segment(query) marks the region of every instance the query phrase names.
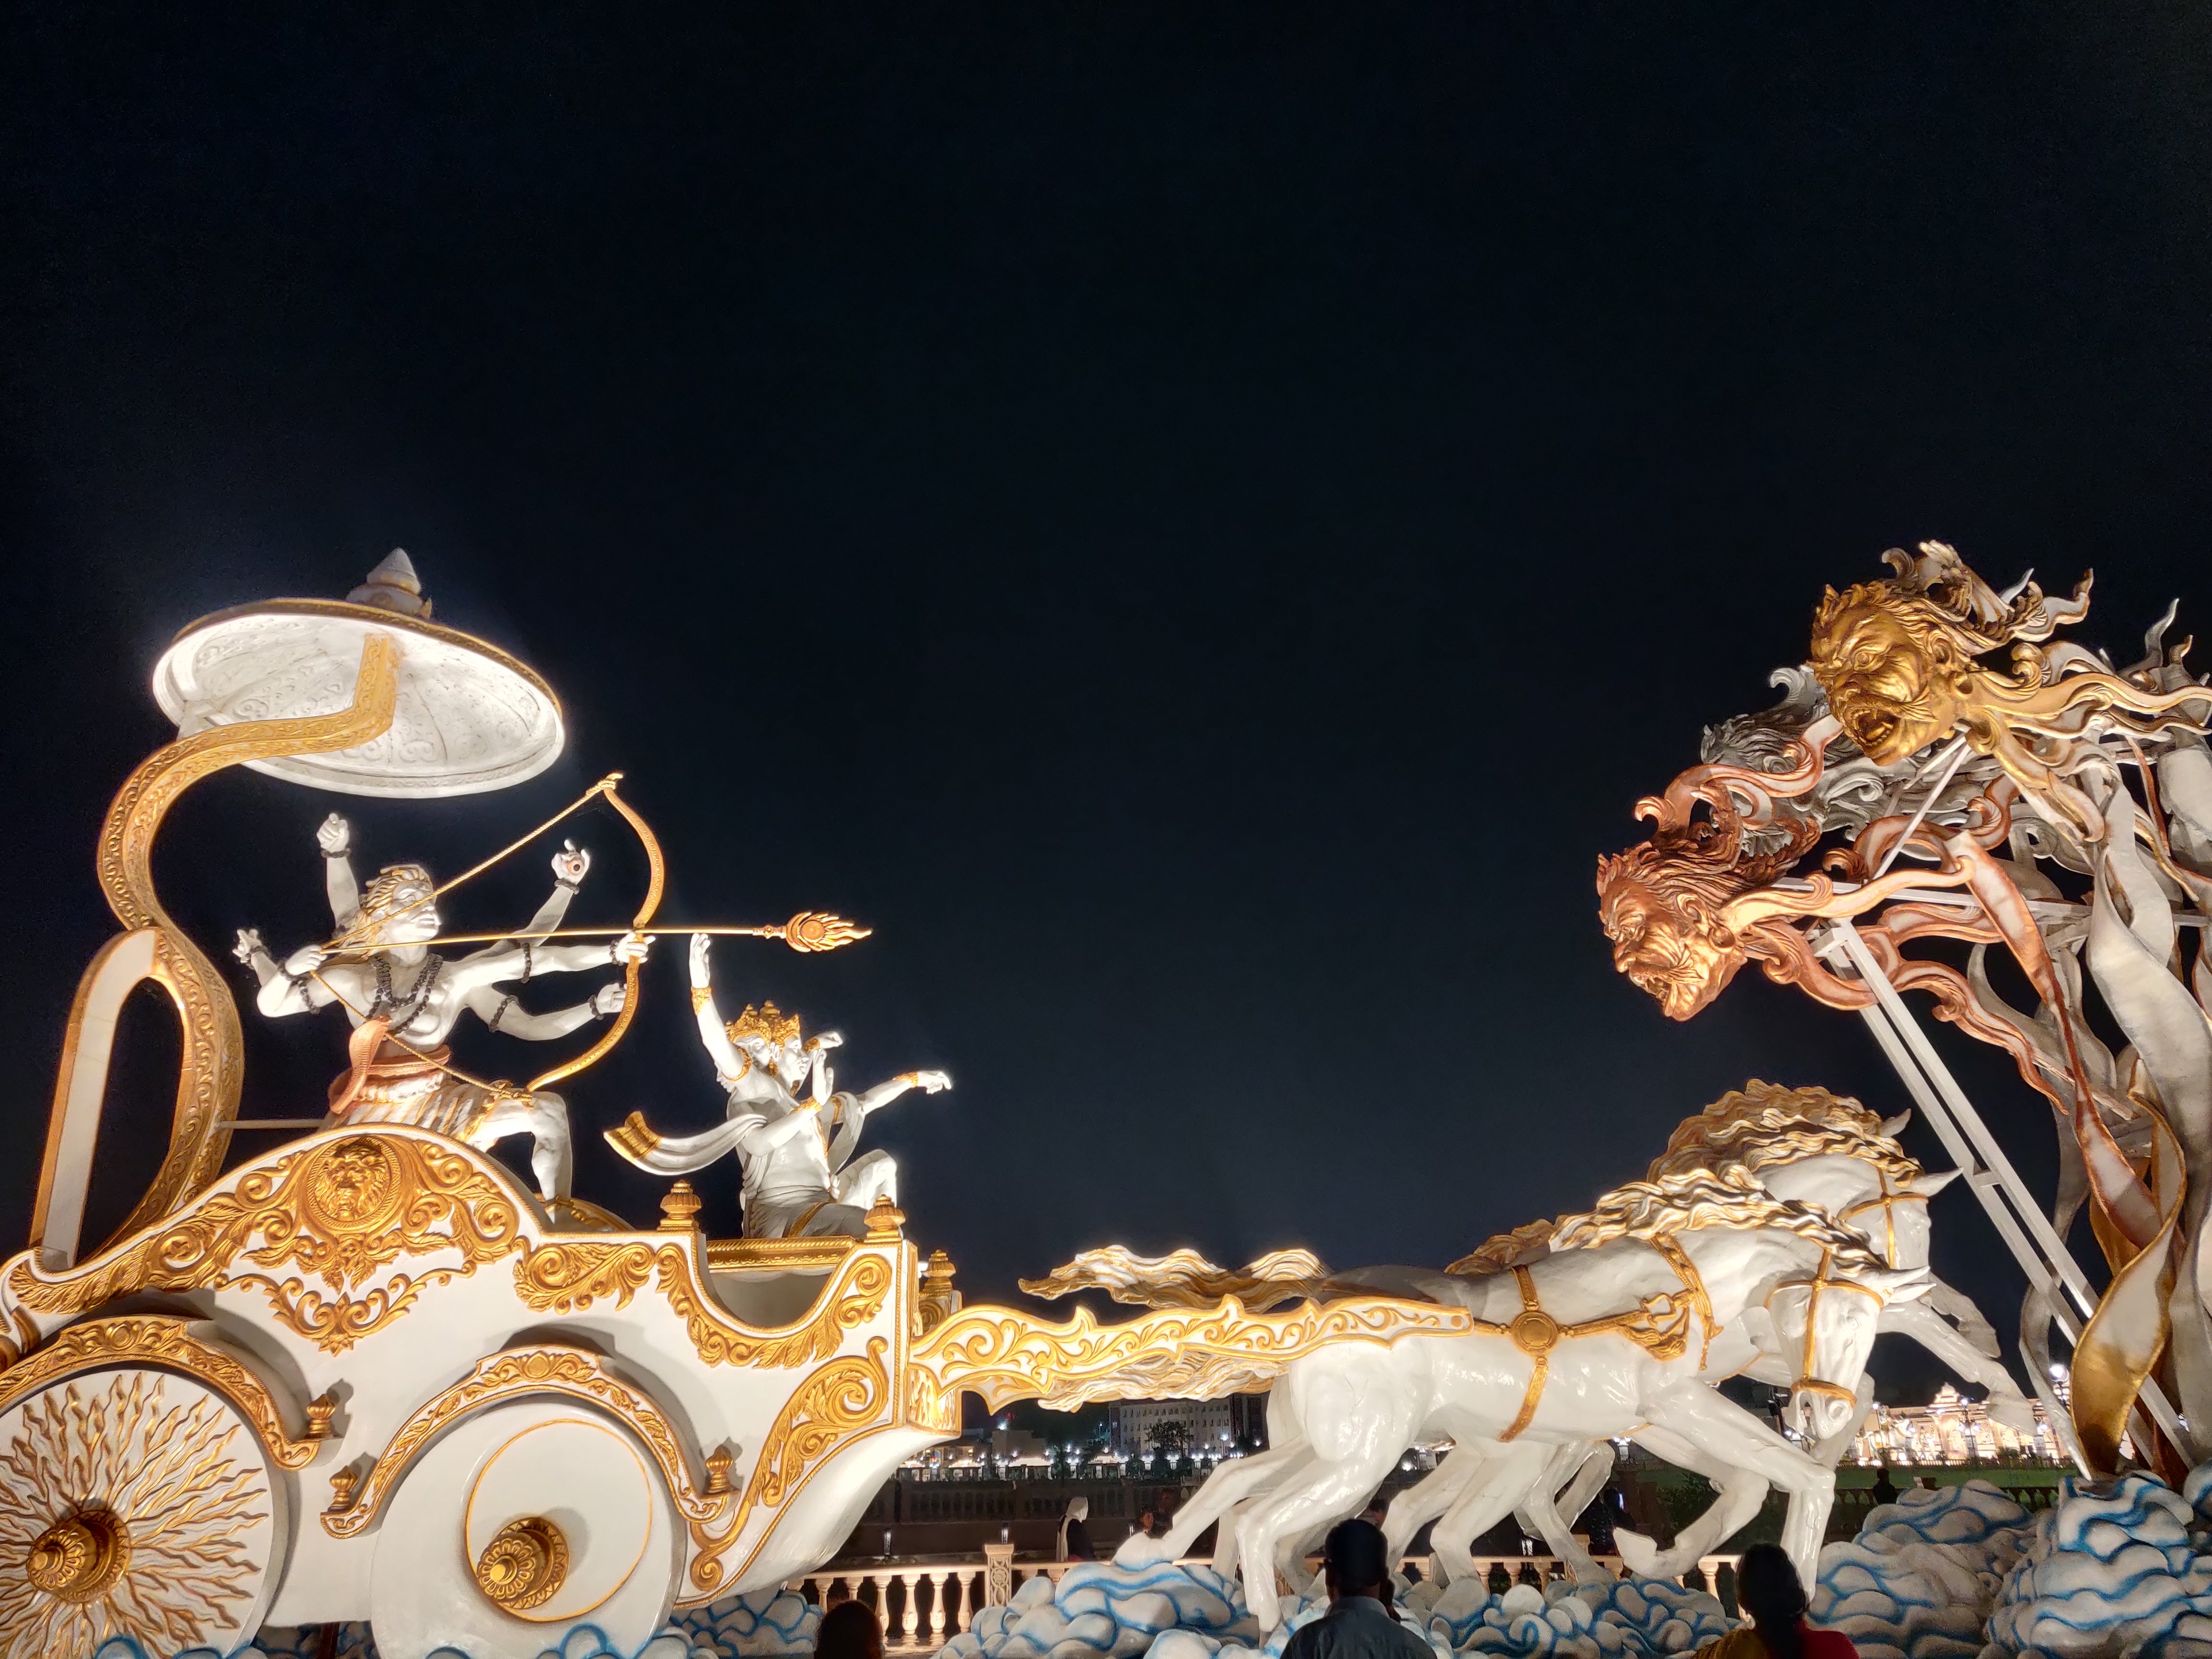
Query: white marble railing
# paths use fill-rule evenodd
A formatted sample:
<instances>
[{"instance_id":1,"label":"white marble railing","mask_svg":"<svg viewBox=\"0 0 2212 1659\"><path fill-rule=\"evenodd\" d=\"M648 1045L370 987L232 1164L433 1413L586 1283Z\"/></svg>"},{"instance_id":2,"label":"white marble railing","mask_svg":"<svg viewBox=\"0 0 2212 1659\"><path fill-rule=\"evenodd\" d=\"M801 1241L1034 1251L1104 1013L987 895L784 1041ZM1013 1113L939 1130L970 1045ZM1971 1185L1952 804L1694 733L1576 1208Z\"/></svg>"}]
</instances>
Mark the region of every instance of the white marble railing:
<instances>
[{"instance_id":1,"label":"white marble railing","mask_svg":"<svg viewBox=\"0 0 2212 1659\"><path fill-rule=\"evenodd\" d=\"M858 1565L826 1568L792 1579L788 1588L823 1607L857 1596L872 1604L882 1621L888 1647L906 1652L934 1651L955 1633L968 1629L981 1607L1005 1603L1021 1583L1039 1573L1056 1582L1077 1564L1013 1560L1012 1546L986 1546L983 1554L920 1559L874 1566ZM1497 1566L1516 1579L1526 1566L1542 1582L1565 1576L1565 1565L1549 1555L1477 1557L1477 1569L1486 1577ZM1734 1566L1736 1554L1705 1556L1698 1565L1711 1589L1723 1565ZM1406 1557L1401 1565L1426 1577L1432 1570L1428 1556ZM1615 1575L1622 1570L1620 1557L1599 1556L1599 1562ZM1211 1565L1208 1557L1186 1557L1181 1565Z\"/></svg>"}]
</instances>

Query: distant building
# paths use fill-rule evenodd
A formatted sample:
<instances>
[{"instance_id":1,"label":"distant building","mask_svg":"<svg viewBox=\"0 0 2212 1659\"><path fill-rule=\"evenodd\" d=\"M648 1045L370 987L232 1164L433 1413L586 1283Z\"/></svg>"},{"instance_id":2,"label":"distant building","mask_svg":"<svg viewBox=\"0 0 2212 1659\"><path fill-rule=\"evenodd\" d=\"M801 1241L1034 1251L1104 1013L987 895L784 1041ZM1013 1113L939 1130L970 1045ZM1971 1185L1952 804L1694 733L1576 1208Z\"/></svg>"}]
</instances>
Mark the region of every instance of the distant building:
<instances>
[{"instance_id":1,"label":"distant building","mask_svg":"<svg viewBox=\"0 0 2212 1659\"><path fill-rule=\"evenodd\" d=\"M2032 1433L2016 1431L1992 1419L1984 1401L1963 1400L1955 1388L1946 1382L1926 1407L1875 1407L1850 1449L1851 1461L1858 1464L1950 1465L1994 1462L2013 1458L2052 1462L2066 1462L2066 1455L2051 1427L2040 1402L2034 1402L2035 1425ZM2057 1384L2063 1398L2064 1382Z\"/></svg>"},{"instance_id":2,"label":"distant building","mask_svg":"<svg viewBox=\"0 0 2212 1659\"><path fill-rule=\"evenodd\" d=\"M1118 1401L1109 1405L1109 1436L1111 1450L1123 1458L1150 1455L1154 1449L1153 1434L1165 1424L1180 1424L1188 1433L1187 1449L1193 1453L1224 1454L1238 1446L1258 1447L1266 1444L1265 1420L1267 1395L1263 1392L1211 1401L1151 1400Z\"/></svg>"}]
</instances>

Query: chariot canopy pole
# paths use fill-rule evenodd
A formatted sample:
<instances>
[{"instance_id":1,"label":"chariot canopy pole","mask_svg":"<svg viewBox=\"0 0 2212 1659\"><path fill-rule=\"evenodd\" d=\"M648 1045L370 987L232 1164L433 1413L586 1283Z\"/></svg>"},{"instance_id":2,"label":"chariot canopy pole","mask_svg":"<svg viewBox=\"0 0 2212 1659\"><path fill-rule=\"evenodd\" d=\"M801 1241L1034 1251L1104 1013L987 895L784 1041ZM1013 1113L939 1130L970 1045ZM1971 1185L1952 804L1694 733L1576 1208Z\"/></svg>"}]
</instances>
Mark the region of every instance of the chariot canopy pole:
<instances>
[{"instance_id":1,"label":"chariot canopy pole","mask_svg":"<svg viewBox=\"0 0 2212 1659\"><path fill-rule=\"evenodd\" d=\"M2098 1297L2035 1196L2008 1159L1850 919L1830 921L1820 945L1824 954L1843 957L1872 993L1873 1000L1859 1011L1898 1074L1942 1143L2070 1345L2079 1345L2084 1316L2094 1313ZM2154 1378L2142 1383L2139 1403L2174 1444L2183 1443L2179 1417ZM2046 1397L2051 1419L2085 1474L2092 1474L2062 1412ZM2050 1382L2031 1365L2030 1385L2046 1396Z\"/></svg>"}]
</instances>

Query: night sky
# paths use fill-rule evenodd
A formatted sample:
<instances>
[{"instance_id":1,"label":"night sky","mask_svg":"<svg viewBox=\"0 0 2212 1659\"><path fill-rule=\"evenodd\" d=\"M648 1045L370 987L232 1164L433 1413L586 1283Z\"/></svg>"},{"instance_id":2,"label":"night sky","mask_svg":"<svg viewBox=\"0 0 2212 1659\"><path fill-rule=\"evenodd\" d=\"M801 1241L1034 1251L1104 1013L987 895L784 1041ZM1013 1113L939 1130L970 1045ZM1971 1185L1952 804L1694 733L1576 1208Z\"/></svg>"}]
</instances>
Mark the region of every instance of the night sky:
<instances>
[{"instance_id":1,"label":"night sky","mask_svg":"<svg viewBox=\"0 0 2212 1659\"><path fill-rule=\"evenodd\" d=\"M1905 1103L1862 1024L1747 974L1687 1026L1615 975L1594 915L1593 860L1637 837L1631 805L1693 760L1702 724L1768 702L1767 669L1801 656L1820 586L1870 576L1885 546L1942 537L1995 580L2100 573L2087 640L2124 650L2174 594L2186 629L2212 614L2204 435L2212 410L2212 21L2201 9L1673 9L1039 4L646 11L284 17L19 7L0 64L0 505L10 896L1 991L0 1241L25 1236L64 1015L79 970L113 928L91 873L99 814L131 765L169 736L146 682L167 638L199 614L272 596L340 597L392 545L409 549L444 621L522 655L561 693L573 735L556 769L510 793L416 805L342 800L240 771L202 786L173 813L156 865L170 907L227 969L232 930L257 924L281 950L325 932L313 827L334 806L355 819L359 863L465 867L617 767L669 853L668 918L761 922L831 908L878 930L833 957L730 942L716 956L729 1011L763 993L848 1034L842 1082L942 1066L956 1091L902 1102L868 1132L899 1158L913 1235L951 1251L972 1298L1109 1240L1232 1260L1304 1243L1333 1263L1437 1262L1641 1171L1679 1117L1752 1075ZM659 1189L597 1139L634 1108L674 1132L722 1114L667 939L624 1047L568 1088L583 1152L579 1191L649 1222ZM91 1237L136 1200L166 1134L176 1038L147 990L112 1083ZM247 1007L247 1115L309 1115L341 1062L341 1021L263 1022ZM2030 1176L2051 1167L2050 1113L1992 1054L1945 1030L1938 1038ZM1969 1197L1937 1205L1936 1264L2010 1329L2021 1281ZM599 857L571 921L626 921L643 884L635 843L603 809L578 834ZM551 842L455 896L456 923L512 926L544 896ZM527 1048L468 1027L460 1063L520 1077L577 1045ZM735 1166L700 1178L715 1231L736 1231ZM1885 1347L1886 1393L1923 1395L1935 1374ZM532 988L540 1009L598 979Z\"/></svg>"}]
</instances>

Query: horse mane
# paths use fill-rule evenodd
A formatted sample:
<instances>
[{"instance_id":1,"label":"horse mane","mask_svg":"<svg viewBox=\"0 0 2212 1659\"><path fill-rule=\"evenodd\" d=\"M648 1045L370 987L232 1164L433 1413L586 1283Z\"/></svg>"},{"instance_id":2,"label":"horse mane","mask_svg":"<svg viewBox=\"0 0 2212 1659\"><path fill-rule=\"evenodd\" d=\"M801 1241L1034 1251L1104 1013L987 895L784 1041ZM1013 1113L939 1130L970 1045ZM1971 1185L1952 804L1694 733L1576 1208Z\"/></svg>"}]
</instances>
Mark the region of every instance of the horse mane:
<instances>
[{"instance_id":1,"label":"horse mane","mask_svg":"<svg viewBox=\"0 0 2212 1659\"><path fill-rule=\"evenodd\" d=\"M1665 1152L1650 1165L1645 1179L1652 1181L1701 1170L1718 1174L1735 1166L1754 1172L1771 1164L1824 1155L1838 1155L1861 1158L1900 1184L1923 1173L1922 1167L1893 1140L1881 1134L1881 1118L1857 1101L1816 1086L1793 1089L1753 1079L1681 1122L1670 1135Z\"/></svg>"},{"instance_id":2,"label":"horse mane","mask_svg":"<svg viewBox=\"0 0 2212 1659\"><path fill-rule=\"evenodd\" d=\"M1744 1231L1774 1227L1792 1232L1832 1253L1838 1265L1848 1271L1880 1272L1889 1267L1860 1236L1829 1218L1825 1212L1798 1201L1776 1199L1749 1170L1735 1166L1718 1174L1699 1169L1654 1180L1631 1182L1602 1195L1589 1212L1560 1218L1551 1235L1553 1249L1588 1248L1620 1238L1653 1240L1668 1238L1682 1231L1718 1228Z\"/></svg>"},{"instance_id":3,"label":"horse mane","mask_svg":"<svg viewBox=\"0 0 2212 1659\"><path fill-rule=\"evenodd\" d=\"M1715 1205L1717 1192L1765 1196L1755 1172L1773 1164L1825 1155L1849 1156L1869 1162L1899 1185L1923 1173L1922 1167L1881 1131L1881 1117L1856 1100L1814 1085L1795 1089L1753 1079L1679 1123L1644 1179L1602 1195L1589 1212L1551 1222L1533 1222L1492 1237L1444 1270L1455 1274L1485 1276L1530 1262L1553 1249L1581 1247L1616 1237L1648 1237L1692 1224L1615 1220L1632 1213L1662 1216L1669 1193L1708 1194L1685 1201ZM1772 1218L1729 1220L1725 1204L1694 1224L1747 1226L1778 1224L1814 1237L1791 1221ZM1718 1185L1694 1189L1685 1179L1703 1175Z\"/></svg>"}]
</instances>

